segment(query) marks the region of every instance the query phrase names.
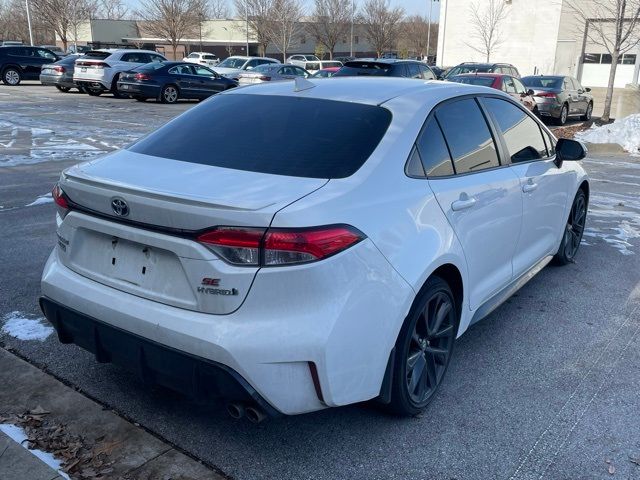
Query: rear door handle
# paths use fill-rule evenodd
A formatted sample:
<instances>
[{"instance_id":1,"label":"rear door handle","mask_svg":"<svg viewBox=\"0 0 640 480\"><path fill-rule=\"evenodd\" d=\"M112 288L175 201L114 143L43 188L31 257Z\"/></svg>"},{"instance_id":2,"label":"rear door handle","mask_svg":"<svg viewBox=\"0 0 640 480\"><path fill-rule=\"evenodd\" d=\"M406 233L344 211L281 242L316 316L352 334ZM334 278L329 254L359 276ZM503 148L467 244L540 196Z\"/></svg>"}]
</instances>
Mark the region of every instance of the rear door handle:
<instances>
[{"instance_id":1,"label":"rear door handle","mask_svg":"<svg viewBox=\"0 0 640 480\"><path fill-rule=\"evenodd\" d=\"M459 211L473 207L476 203L477 201L475 198L471 197L472 198L458 200L454 201L451 205L452 210L455 211Z\"/></svg>"},{"instance_id":2,"label":"rear door handle","mask_svg":"<svg viewBox=\"0 0 640 480\"><path fill-rule=\"evenodd\" d=\"M536 183L527 183L522 187L522 191L525 193L527 193L532 192L538 188L538 184Z\"/></svg>"}]
</instances>

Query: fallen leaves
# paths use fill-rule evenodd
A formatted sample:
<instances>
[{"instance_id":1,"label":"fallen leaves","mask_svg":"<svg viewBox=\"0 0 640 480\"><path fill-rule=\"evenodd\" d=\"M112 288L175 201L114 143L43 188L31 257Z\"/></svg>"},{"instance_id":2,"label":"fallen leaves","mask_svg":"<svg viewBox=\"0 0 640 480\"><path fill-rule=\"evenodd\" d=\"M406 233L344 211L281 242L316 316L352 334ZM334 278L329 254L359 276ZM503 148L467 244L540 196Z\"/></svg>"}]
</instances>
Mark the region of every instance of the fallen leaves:
<instances>
[{"instance_id":1,"label":"fallen leaves","mask_svg":"<svg viewBox=\"0 0 640 480\"><path fill-rule=\"evenodd\" d=\"M62 470L74 479L85 480L101 480L112 479L114 461L109 458L122 441L107 440L104 436L100 437L94 442L87 441L84 437L70 434L67 430L65 425L59 423L47 422L46 418L49 412L39 406L21 414L4 416L0 416L0 423L9 423L19 426L25 431L29 448L49 452L62 461Z\"/></svg>"}]
</instances>

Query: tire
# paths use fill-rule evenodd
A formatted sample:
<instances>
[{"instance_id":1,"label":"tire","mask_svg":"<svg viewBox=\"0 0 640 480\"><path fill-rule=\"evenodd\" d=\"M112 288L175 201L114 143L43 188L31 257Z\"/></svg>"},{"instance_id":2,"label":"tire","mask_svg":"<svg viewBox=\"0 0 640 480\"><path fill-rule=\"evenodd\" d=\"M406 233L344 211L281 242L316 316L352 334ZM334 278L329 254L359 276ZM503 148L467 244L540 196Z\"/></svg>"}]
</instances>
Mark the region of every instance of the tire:
<instances>
[{"instance_id":1,"label":"tire","mask_svg":"<svg viewBox=\"0 0 640 480\"><path fill-rule=\"evenodd\" d=\"M11 86L15 86L19 85L22 79L21 73L19 69L14 67L8 67L3 71L2 76L2 80L5 85Z\"/></svg>"},{"instance_id":2,"label":"tire","mask_svg":"<svg viewBox=\"0 0 640 480\"><path fill-rule=\"evenodd\" d=\"M113 79L112 82L110 91L112 94L114 98L123 99L121 98L126 98L129 96L120 93L118 90L117 86L117 82L119 78L119 74L116 74Z\"/></svg>"},{"instance_id":3,"label":"tire","mask_svg":"<svg viewBox=\"0 0 640 480\"><path fill-rule=\"evenodd\" d=\"M587 107L587 109L585 112L585 114L580 117L582 121L590 121L592 116L593 108L593 104L594 103L590 102Z\"/></svg>"},{"instance_id":4,"label":"tire","mask_svg":"<svg viewBox=\"0 0 640 480\"><path fill-rule=\"evenodd\" d=\"M60 92L67 93L71 90L70 89L69 87L59 86L61 85L56 85L56 87Z\"/></svg>"},{"instance_id":5,"label":"tire","mask_svg":"<svg viewBox=\"0 0 640 480\"><path fill-rule=\"evenodd\" d=\"M563 126L566 122L568 117L568 105L564 104L561 110L560 116L559 117L554 119L554 123L559 126Z\"/></svg>"},{"instance_id":6,"label":"tire","mask_svg":"<svg viewBox=\"0 0 640 480\"><path fill-rule=\"evenodd\" d=\"M87 91L84 87L78 86L79 87L75 87L77 88L79 93L83 93L81 94L87 93Z\"/></svg>"},{"instance_id":7,"label":"tire","mask_svg":"<svg viewBox=\"0 0 640 480\"><path fill-rule=\"evenodd\" d=\"M574 263L575 255L577 254L584 231L587 213L588 204L585 192L580 188L575 196L567 222L565 227L565 231L558 251L554 257L554 263L558 265L566 265L570 263Z\"/></svg>"},{"instance_id":8,"label":"tire","mask_svg":"<svg viewBox=\"0 0 640 480\"><path fill-rule=\"evenodd\" d=\"M89 87L85 87L85 90L88 95L93 96L99 96L102 94L102 90L100 89Z\"/></svg>"},{"instance_id":9,"label":"tire","mask_svg":"<svg viewBox=\"0 0 640 480\"><path fill-rule=\"evenodd\" d=\"M386 407L392 413L404 416L414 416L422 412L434 398L444 377L452 355L458 324L458 318L454 297L448 284L436 275L427 280L403 325L395 345L392 382L391 401Z\"/></svg>"},{"instance_id":10,"label":"tire","mask_svg":"<svg viewBox=\"0 0 640 480\"><path fill-rule=\"evenodd\" d=\"M179 91L178 87L172 84L168 84L163 87L160 93L159 99L163 103L167 103L172 104L177 102L179 98Z\"/></svg>"}]
</instances>

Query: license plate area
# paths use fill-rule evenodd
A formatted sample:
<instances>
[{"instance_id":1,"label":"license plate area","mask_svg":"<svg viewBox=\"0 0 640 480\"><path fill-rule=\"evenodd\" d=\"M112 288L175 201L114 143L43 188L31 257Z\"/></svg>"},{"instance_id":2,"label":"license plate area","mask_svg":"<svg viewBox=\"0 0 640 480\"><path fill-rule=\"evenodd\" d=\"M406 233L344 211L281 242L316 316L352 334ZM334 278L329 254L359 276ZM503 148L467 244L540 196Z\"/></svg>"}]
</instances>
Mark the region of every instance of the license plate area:
<instances>
[{"instance_id":1,"label":"license plate area","mask_svg":"<svg viewBox=\"0 0 640 480\"><path fill-rule=\"evenodd\" d=\"M129 85L125 84L123 84L119 87L124 90L128 90L129 89Z\"/></svg>"},{"instance_id":2,"label":"license plate area","mask_svg":"<svg viewBox=\"0 0 640 480\"><path fill-rule=\"evenodd\" d=\"M80 71L82 72L86 72L87 70L87 68L85 67L81 67Z\"/></svg>"}]
</instances>

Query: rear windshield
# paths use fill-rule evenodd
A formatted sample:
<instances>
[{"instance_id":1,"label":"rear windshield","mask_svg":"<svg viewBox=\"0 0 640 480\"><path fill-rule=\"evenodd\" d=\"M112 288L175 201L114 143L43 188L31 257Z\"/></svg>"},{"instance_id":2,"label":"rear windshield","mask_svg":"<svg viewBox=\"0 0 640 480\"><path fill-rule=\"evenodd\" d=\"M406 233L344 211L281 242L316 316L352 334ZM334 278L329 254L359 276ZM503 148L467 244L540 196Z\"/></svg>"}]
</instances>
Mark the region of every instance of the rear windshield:
<instances>
[{"instance_id":1,"label":"rear windshield","mask_svg":"<svg viewBox=\"0 0 640 480\"><path fill-rule=\"evenodd\" d=\"M455 76L451 78L450 77L450 81L458 83L474 85L490 87L494 84L495 79L491 77L483 77L479 76L467 77Z\"/></svg>"},{"instance_id":2,"label":"rear windshield","mask_svg":"<svg viewBox=\"0 0 640 480\"><path fill-rule=\"evenodd\" d=\"M323 68L340 67L342 66L342 63L337 61L324 61L322 62Z\"/></svg>"},{"instance_id":3,"label":"rear windshield","mask_svg":"<svg viewBox=\"0 0 640 480\"><path fill-rule=\"evenodd\" d=\"M334 76L355 76L359 75L378 76L383 76L388 74L392 67L390 64L373 62L347 62Z\"/></svg>"},{"instance_id":4,"label":"rear windshield","mask_svg":"<svg viewBox=\"0 0 640 480\"><path fill-rule=\"evenodd\" d=\"M84 56L87 58L92 59L105 59L111 55L111 53L109 52L95 51L87 51Z\"/></svg>"},{"instance_id":5,"label":"rear windshield","mask_svg":"<svg viewBox=\"0 0 640 480\"><path fill-rule=\"evenodd\" d=\"M217 96L183 114L129 148L133 152L187 162L261 173L313 178L344 178L350 176L361 167L377 146L391 122L391 113L383 107L355 103L285 96L228 94Z\"/></svg>"},{"instance_id":6,"label":"rear windshield","mask_svg":"<svg viewBox=\"0 0 640 480\"><path fill-rule=\"evenodd\" d=\"M465 66L459 66L455 67L449 72L447 76L450 77L454 75L458 75L468 73L477 73L475 72L484 73L488 73L492 71L492 66L488 65L469 65Z\"/></svg>"},{"instance_id":7,"label":"rear windshield","mask_svg":"<svg viewBox=\"0 0 640 480\"><path fill-rule=\"evenodd\" d=\"M208 60L215 60L217 57L213 55L203 55L203 59Z\"/></svg>"},{"instance_id":8,"label":"rear windshield","mask_svg":"<svg viewBox=\"0 0 640 480\"><path fill-rule=\"evenodd\" d=\"M223 61L218 65L219 67L230 68L235 68L240 69L247 61L247 59L230 57Z\"/></svg>"},{"instance_id":9,"label":"rear windshield","mask_svg":"<svg viewBox=\"0 0 640 480\"><path fill-rule=\"evenodd\" d=\"M525 86L532 88L540 88L561 89L563 82L563 77L537 77L532 76L528 77L525 77L521 79Z\"/></svg>"}]
</instances>

